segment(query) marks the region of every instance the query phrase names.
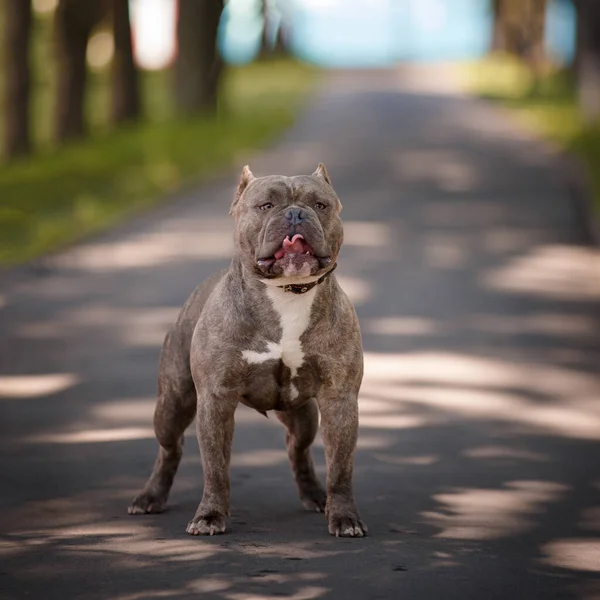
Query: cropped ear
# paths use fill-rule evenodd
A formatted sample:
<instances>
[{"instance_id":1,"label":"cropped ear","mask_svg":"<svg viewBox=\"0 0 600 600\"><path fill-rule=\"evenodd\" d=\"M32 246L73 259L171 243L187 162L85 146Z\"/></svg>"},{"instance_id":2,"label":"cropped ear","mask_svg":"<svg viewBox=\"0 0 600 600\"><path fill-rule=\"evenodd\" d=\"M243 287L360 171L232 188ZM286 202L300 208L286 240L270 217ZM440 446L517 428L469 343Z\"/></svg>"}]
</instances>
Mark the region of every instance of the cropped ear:
<instances>
[{"instance_id":1,"label":"cropped ear","mask_svg":"<svg viewBox=\"0 0 600 600\"><path fill-rule=\"evenodd\" d=\"M316 171L311 175L318 177L323 180L328 184L331 185L331 181L326 168L324 164L323 163L319 163L317 168Z\"/></svg>"},{"instance_id":2,"label":"cropped ear","mask_svg":"<svg viewBox=\"0 0 600 600\"><path fill-rule=\"evenodd\" d=\"M256 178L251 171L248 165L243 167L243 168L240 180L235 196L234 200L230 208L229 214L232 214L235 207L242 195L245 190L252 181L256 179Z\"/></svg>"}]
</instances>

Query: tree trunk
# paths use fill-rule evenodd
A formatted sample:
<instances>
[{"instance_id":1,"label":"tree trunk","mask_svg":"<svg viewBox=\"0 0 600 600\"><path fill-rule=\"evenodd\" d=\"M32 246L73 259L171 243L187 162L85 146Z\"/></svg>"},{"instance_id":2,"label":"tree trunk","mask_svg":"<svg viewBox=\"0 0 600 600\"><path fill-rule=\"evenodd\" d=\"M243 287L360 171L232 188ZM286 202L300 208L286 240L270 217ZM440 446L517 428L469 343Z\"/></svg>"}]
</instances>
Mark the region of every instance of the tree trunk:
<instances>
[{"instance_id":1,"label":"tree trunk","mask_svg":"<svg viewBox=\"0 0 600 600\"><path fill-rule=\"evenodd\" d=\"M493 0L493 33L491 47L492 52L502 51L514 54L527 62L537 71L544 61L545 55L544 39L545 29L545 20L547 0Z\"/></svg>"},{"instance_id":2,"label":"tree trunk","mask_svg":"<svg viewBox=\"0 0 600 600\"><path fill-rule=\"evenodd\" d=\"M579 66L577 75L578 83L578 93L580 108L585 122L589 124L597 123L600 119L600 3L596 0L580 0L578 17L581 23L580 32L581 36L580 47Z\"/></svg>"},{"instance_id":3,"label":"tree trunk","mask_svg":"<svg viewBox=\"0 0 600 600\"><path fill-rule=\"evenodd\" d=\"M117 124L139 118L141 114L141 107L138 72L134 61L128 0L112 0L112 8L114 47L115 48L112 69L112 124Z\"/></svg>"},{"instance_id":4,"label":"tree trunk","mask_svg":"<svg viewBox=\"0 0 600 600\"><path fill-rule=\"evenodd\" d=\"M282 19L279 25L276 36L275 40L275 44L273 50L274 53L280 55L288 54L289 33L287 28Z\"/></svg>"},{"instance_id":5,"label":"tree trunk","mask_svg":"<svg viewBox=\"0 0 600 600\"><path fill-rule=\"evenodd\" d=\"M529 0L528 6L524 45L525 46L524 57L536 76L540 74L544 64L546 56L545 49L545 24L546 18L547 0Z\"/></svg>"},{"instance_id":6,"label":"tree trunk","mask_svg":"<svg viewBox=\"0 0 600 600\"><path fill-rule=\"evenodd\" d=\"M217 50L217 36L219 23L223 7L223 0L179 0L179 13L177 27L178 53L175 65L175 97L176 105L181 113L190 114L216 110L217 105L219 81L222 69L222 61Z\"/></svg>"},{"instance_id":7,"label":"tree trunk","mask_svg":"<svg viewBox=\"0 0 600 600\"><path fill-rule=\"evenodd\" d=\"M261 37L260 56L266 56L270 54L272 49L269 37L270 33L269 12L268 0L261 0L261 13L263 26L262 31Z\"/></svg>"},{"instance_id":8,"label":"tree trunk","mask_svg":"<svg viewBox=\"0 0 600 600\"><path fill-rule=\"evenodd\" d=\"M84 137L86 133L86 127L84 113L86 82L87 78L86 57L87 44L93 28L103 16L103 3L99 0L59 0L54 19L54 28L57 64L57 88L55 122L55 138L60 141Z\"/></svg>"},{"instance_id":9,"label":"tree trunk","mask_svg":"<svg viewBox=\"0 0 600 600\"><path fill-rule=\"evenodd\" d=\"M506 42L501 9L501 0L493 0L492 6L493 26L492 39L490 49L490 53L502 52L506 50Z\"/></svg>"},{"instance_id":10,"label":"tree trunk","mask_svg":"<svg viewBox=\"0 0 600 600\"><path fill-rule=\"evenodd\" d=\"M11 159L17 156L27 154L31 149L30 134L30 81L29 46L31 27L31 5L30 0L5 0L4 9L4 61L5 83L4 120L4 153L7 159Z\"/></svg>"},{"instance_id":11,"label":"tree trunk","mask_svg":"<svg viewBox=\"0 0 600 600\"><path fill-rule=\"evenodd\" d=\"M580 0L575 0L573 2L576 12L576 23L575 46L573 58L570 68L570 72L576 77L579 72L580 62L583 31L582 30L583 27L581 15Z\"/></svg>"}]
</instances>

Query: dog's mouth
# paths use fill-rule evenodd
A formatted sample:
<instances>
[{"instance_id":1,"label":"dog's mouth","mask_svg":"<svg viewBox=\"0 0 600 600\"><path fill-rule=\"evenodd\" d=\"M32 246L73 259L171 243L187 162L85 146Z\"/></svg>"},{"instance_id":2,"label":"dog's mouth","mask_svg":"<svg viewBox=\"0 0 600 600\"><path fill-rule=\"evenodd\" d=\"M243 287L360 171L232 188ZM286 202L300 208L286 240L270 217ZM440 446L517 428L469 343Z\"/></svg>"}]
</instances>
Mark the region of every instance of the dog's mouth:
<instances>
[{"instance_id":1,"label":"dog's mouth","mask_svg":"<svg viewBox=\"0 0 600 600\"><path fill-rule=\"evenodd\" d=\"M314 255L314 251L301 234L295 234L290 241L289 236L286 236L281 247L274 254L273 258L278 260L289 254L300 255Z\"/></svg>"},{"instance_id":2,"label":"dog's mouth","mask_svg":"<svg viewBox=\"0 0 600 600\"><path fill-rule=\"evenodd\" d=\"M284 239L281 246L276 250L272 256L259 259L257 263L260 269L264 271L269 271L272 275L279 276L308 276L331 262L328 257L316 257L313 248L309 245L301 234L296 234L290 239L289 235Z\"/></svg>"}]
</instances>

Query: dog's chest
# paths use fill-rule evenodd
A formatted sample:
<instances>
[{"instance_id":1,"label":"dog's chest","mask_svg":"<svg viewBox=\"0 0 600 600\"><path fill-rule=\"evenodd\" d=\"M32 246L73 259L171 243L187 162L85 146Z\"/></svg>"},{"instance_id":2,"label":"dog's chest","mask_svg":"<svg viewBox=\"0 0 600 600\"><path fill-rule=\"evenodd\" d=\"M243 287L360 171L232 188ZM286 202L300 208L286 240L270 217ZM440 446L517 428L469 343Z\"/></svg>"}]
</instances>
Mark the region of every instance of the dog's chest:
<instances>
[{"instance_id":1,"label":"dog's chest","mask_svg":"<svg viewBox=\"0 0 600 600\"><path fill-rule=\"evenodd\" d=\"M241 354L251 369L252 375L250 379L249 396L262 395L262 399L252 398L254 404L261 403L261 411L277 407L282 408L294 403L305 400L305 396L314 394L314 376L311 372L311 363L307 360L302 346L301 337L309 326L312 307L317 289L311 290L304 294L294 294L275 287L268 287L267 294L280 321L281 336L278 341L264 341L264 347L261 351L243 350ZM254 388L261 388L261 393Z\"/></svg>"}]
</instances>

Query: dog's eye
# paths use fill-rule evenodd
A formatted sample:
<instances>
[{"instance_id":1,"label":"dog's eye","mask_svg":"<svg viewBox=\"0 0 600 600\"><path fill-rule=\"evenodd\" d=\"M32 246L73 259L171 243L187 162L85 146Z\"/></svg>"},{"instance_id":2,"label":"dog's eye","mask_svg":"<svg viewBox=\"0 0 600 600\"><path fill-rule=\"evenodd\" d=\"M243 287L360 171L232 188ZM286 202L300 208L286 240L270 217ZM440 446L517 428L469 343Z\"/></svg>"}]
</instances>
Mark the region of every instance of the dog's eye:
<instances>
[{"instance_id":1,"label":"dog's eye","mask_svg":"<svg viewBox=\"0 0 600 600\"><path fill-rule=\"evenodd\" d=\"M314 205L316 209L320 210L324 210L326 207L326 205L320 202L318 202Z\"/></svg>"},{"instance_id":2,"label":"dog's eye","mask_svg":"<svg viewBox=\"0 0 600 600\"><path fill-rule=\"evenodd\" d=\"M273 208L273 204L269 202L268 202L258 207L261 209L259 210L265 211L270 209Z\"/></svg>"}]
</instances>

